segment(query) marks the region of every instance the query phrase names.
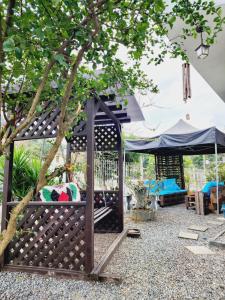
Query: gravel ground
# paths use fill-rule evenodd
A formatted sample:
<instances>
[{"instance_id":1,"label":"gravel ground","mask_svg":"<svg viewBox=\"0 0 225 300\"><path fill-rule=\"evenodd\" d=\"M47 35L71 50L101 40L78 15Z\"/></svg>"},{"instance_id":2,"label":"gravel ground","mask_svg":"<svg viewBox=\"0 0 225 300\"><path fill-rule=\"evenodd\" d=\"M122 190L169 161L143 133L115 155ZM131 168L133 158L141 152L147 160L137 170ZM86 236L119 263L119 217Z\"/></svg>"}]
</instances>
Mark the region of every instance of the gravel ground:
<instances>
[{"instance_id":1,"label":"gravel ground","mask_svg":"<svg viewBox=\"0 0 225 300\"><path fill-rule=\"evenodd\" d=\"M177 238L179 231L184 230L190 225L207 225L207 220L217 220L216 215L200 216L196 215L194 211L188 211L181 205L160 209L158 212L157 220L149 223L128 224L126 225L141 229L142 238L138 239L126 238L105 271L123 275L123 281L121 285L116 284L88 282L56 279L34 275L28 275L20 273L12 273L4 272L0 273L0 300L16 299L21 300L27 299L31 300L36 299L47 300L64 299L73 300L88 299L93 300L98 299L121 300L152 299L156 300L185 299L194 299L225 300L225 250L221 250L213 247L214 255L195 255L185 248L185 246L192 245L204 245L208 246L208 239L213 237L220 231L225 228L225 224L220 226L210 225L208 230L204 233L200 232L198 241L185 240Z\"/></svg>"},{"instance_id":2,"label":"gravel ground","mask_svg":"<svg viewBox=\"0 0 225 300\"><path fill-rule=\"evenodd\" d=\"M225 232L217 238L216 241L223 243L225 243ZM225 228L224 227L224 229L225 229ZM221 230L221 232L222 232L222 231Z\"/></svg>"},{"instance_id":3,"label":"gravel ground","mask_svg":"<svg viewBox=\"0 0 225 300\"><path fill-rule=\"evenodd\" d=\"M99 263L102 257L118 235L117 233L109 233L101 234L99 233L94 235L94 246L95 256L94 261L95 265Z\"/></svg>"}]
</instances>

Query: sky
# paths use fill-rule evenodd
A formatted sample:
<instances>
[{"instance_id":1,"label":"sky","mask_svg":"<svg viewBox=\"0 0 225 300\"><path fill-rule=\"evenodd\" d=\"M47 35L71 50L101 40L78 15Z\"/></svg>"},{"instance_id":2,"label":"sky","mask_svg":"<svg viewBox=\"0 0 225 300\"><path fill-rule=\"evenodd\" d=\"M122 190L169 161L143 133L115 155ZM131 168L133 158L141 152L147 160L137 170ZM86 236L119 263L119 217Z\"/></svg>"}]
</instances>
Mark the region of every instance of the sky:
<instances>
[{"instance_id":1,"label":"sky","mask_svg":"<svg viewBox=\"0 0 225 300\"><path fill-rule=\"evenodd\" d=\"M142 109L146 122L135 122L131 124L124 125L124 131L128 133L134 133L138 136L147 137L153 135L157 132L162 132L175 124L180 119L186 120L186 115L189 114L190 118L189 123L200 129L216 126L225 132L225 104L221 99L195 69L191 65L191 80L192 98L185 103L183 100L182 81L182 61L178 59L168 59L167 61L158 66L147 66L144 62L142 68L150 78L154 78L154 82L158 84L160 92L158 94L154 95L143 96L137 93L136 97Z\"/></svg>"},{"instance_id":2,"label":"sky","mask_svg":"<svg viewBox=\"0 0 225 300\"><path fill-rule=\"evenodd\" d=\"M191 82L192 98L185 103L183 99L182 72L182 61L179 59L168 59L163 63L157 66L147 65L145 59L143 59L142 66L143 71L158 85L160 92L155 95L148 94L148 97L136 93L136 97L142 109L145 118L145 122L134 122L130 124L124 124L123 128L126 133L131 133L141 137L150 137L162 132L175 124L179 119L183 119L199 129L207 128L213 126L217 126L220 130L225 131L225 104L196 70L191 65ZM120 56L129 63L124 49L120 49ZM225 1L216 1L218 5L224 3ZM190 117L189 122L186 118L187 113Z\"/></svg>"}]
</instances>

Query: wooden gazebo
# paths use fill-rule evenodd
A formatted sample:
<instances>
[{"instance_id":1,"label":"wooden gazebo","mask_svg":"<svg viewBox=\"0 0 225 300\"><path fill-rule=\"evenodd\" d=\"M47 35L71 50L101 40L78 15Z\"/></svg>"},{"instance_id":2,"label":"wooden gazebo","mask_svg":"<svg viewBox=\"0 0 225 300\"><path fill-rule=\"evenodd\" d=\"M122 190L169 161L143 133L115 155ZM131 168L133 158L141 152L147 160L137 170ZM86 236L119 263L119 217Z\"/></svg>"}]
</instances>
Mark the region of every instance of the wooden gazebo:
<instances>
[{"instance_id":1,"label":"wooden gazebo","mask_svg":"<svg viewBox=\"0 0 225 300\"><path fill-rule=\"evenodd\" d=\"M67 139L67 160L70 161L72 151L87 151L87 190L81 192L81 202L42 202L35 199L28 204L18 221L17 228L19 234L14 237L4 254L2 261L2 269L9 270L36 272L45 274L77 276L85 276L93 271L94 265L94 232L122 232L124 227L123 220L123 155L121 139L121 124L132 120L129 110L125 109L115 101L115 95L102 96L87 101L85 109L87 116L85 121L81 121L73 130L72 138ZM94 191L94 155L94 151L118 151L118 183L119 189L115 191ZM53 109L46 109L45 112L35 118L30 126L24 130L16 137L15 141L50 138L56 137L58 120L60 111L57 107ZM12 182L14 142L10 146L9 155L5 163L4 183L3 192L4 196L2 208L2 231L6 228L10 212L16 204L11 192ZM95 201L104 196L105 207L95 207ZM140 111L137 103L133 100L133 104Z\"/></svg>"}]
</instances>

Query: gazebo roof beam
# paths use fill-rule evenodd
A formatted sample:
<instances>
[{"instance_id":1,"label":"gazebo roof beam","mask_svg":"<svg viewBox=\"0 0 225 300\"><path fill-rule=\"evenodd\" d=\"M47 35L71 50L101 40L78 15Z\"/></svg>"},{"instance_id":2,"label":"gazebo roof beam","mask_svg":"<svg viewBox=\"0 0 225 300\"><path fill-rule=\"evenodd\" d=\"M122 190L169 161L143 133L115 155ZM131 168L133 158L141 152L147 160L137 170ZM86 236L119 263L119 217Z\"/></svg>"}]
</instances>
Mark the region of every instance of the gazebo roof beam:
<instances>
[{"instance_id":1,"label":"gazebo roof beam","mask_svg":"<svg viewBox=\"0 0 225 300\"><path fill-rule=\"evenodd\" d=\"M117 128L120 133L120 123L116 116L113 113L108 107L101 99L97 94L96 97L100 105L100 107L113 122L117 127Z\"/></svg>"},{"instance_id":2,"label":"gazebo roof beam","mask_svg":"<svg viewBox=\"0 0 225 300\"><path fill-rule=\"evenodd\" d=\"M107 125L114 124L114 122L110 119L104 119L100 120L97 120L95 121L95 125ZM127 118L122 118L118 121L120 121L120 124L130 122L130 117L125 117ZM110 122L111 120L111 124Z\"/></svg>"},{"instance_id":3,"label":"gazebo roof beam","mask_svg":"<svg viewBox=\"0 0 225 300\"><path fill-rule=\"evenodd\" d=\"M120 118L127 117L127 113L122 111L123 112L119 111L118 112L114 112L114 116L118 119L119 122ZM100 113L102 114L96 114L95 119L95 120L106 119L111 119L109 116L104 113Z\"/></svg>"}]
</instances>

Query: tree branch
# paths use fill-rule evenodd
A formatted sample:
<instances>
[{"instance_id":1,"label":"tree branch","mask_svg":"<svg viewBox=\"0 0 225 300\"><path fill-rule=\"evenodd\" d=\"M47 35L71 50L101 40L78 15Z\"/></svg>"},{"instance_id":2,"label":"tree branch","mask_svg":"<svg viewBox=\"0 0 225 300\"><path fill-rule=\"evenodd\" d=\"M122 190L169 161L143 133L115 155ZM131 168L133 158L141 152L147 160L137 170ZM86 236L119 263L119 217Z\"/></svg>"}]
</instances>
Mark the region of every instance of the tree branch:
<instances>
[{"instance_id":1,"label":"tree branch","mask_svg":"<svg viewBox=\"0 0 225 300\"><path fill-rule=\"evenodd\" d=\"M5 148L12 142L19 132L20 132L29 125L33 118L35 114L37 105L39 102L41 94L46 84L48 77L50 71L55 63L55 60L51 60L46 67L44 72L43 77L39 85L34 98L32 102L32 104L30 108L26 118L12 133L9 138L5 141L4 145L4 149Z\"/></svg>"},{"instance_id":2,"label":"tree branch","mask_svg":"<svg viewBox=\"0 0 225 300\"><path fill-rule=\"evenodd\" d=\"M9 0L8 5L6 17L6 26L5 30L4 37L6 37L8 33L8 30L12 23L12 19L14 11L15 3L16 5L16 0Z\"/></svg>"}]
</instances>

